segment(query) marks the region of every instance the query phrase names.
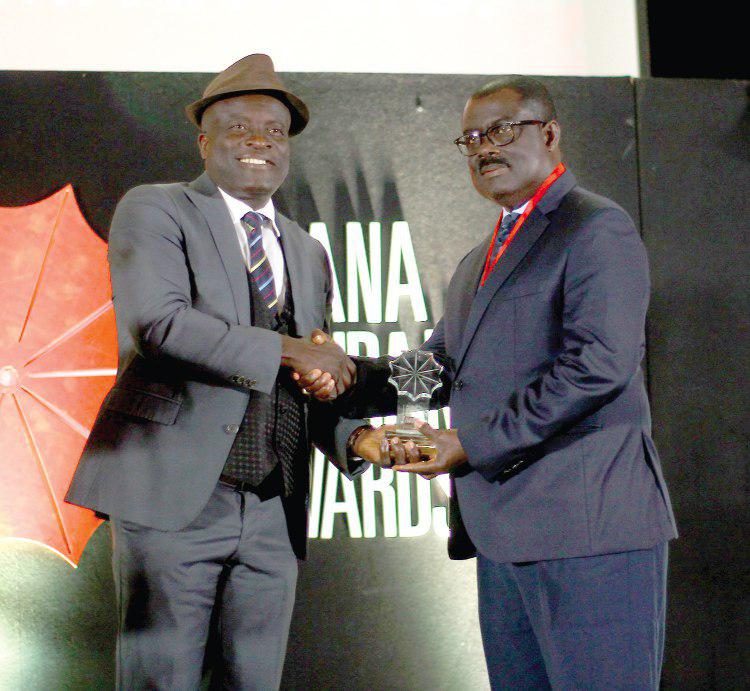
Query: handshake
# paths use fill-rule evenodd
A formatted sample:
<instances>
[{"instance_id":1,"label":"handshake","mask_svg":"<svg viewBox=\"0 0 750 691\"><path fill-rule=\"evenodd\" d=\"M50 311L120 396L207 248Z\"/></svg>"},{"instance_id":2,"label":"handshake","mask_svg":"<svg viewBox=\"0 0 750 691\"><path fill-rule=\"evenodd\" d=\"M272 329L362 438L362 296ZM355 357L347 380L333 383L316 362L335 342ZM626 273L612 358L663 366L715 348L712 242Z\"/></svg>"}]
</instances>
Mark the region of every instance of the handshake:
<instances>
[{"instance_id":1,"label":"handshake","mask_svg":"<svg viewBox=\"0 0 750 691\"><path fill-rule=\"evenodd\" d=\"M351 387L356 379L356 367L354 363L339 346L331 341L327 334L316 328L311 334L309 340L287 337L282 337L282 347L281 364L293 370L292 377L305 394L312 395L320 401L331 401Z\"/></svg>"},{"instance_id":2,"label":"handshake","mask_svg":"<svg viewBox=\"0 0 750 691\"><path fill-rule=\"evenodd\" d=\"M455 430L435 430L426 423L414 420L414 424L422 434L429 439L434 449L422 454L414 441L404 441L390 433L396 428L385 425L379 428L361 427L354 431L349 440L350 448L354 454L372 463L385 467L393 466L396 470L417 473L428 479L450 471L468 460ZM321 401L331 401L349 389L356 381L356 365L337 344L333 343L322 330L312 330L309 340L282 336L281 364L292 369L292 377L303 392Z\"/></svg>"}]
</instances>

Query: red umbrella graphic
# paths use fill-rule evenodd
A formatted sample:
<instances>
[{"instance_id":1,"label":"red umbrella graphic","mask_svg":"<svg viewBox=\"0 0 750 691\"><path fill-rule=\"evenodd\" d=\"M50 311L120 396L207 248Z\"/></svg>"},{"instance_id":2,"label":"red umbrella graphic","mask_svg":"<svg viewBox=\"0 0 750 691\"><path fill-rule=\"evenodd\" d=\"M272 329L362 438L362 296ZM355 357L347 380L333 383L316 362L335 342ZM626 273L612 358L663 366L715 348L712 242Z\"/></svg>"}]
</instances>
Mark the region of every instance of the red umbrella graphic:
<instances>
[{"instance_id":1,"label":"red umbrella graphic","mask_svg":"<svg viewBox=\"0 0 750 691\"><path fill-rule=\"evenodd\" d=\"M116 336L104 242L90 228L79 210L71 184L39 203L23 207L0 208L0 416L0 537L30 540L49 547L75 567L88 540L100 522L92 512L64 503L63 498L101 402L113 382L117 364Z\"/></svg>"}]
</instances>

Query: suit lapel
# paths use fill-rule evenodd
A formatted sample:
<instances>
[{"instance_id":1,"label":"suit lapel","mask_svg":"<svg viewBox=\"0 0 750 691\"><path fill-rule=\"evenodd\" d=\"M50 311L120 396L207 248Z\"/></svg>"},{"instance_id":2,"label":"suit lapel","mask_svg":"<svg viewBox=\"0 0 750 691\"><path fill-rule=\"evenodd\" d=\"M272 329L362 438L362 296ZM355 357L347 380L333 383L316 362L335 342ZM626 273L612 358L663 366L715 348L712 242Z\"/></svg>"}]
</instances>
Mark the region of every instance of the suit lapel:
<instances>
[{"instance_id":1,"label":"suit lapel","mask_svg":"<svg viewBox=\"0 0 750 691\"><path fill-rule=\"evenodd\" d=\"M491 239L488 235L485 241L476 247L469 254L459 265L451 282L451 288L447 296L444 312L446 323L446 336L450 335L450 341L449 347L454 346L458 349L462 343L473 300L468 297L475 294L480 280L487 249Z\"/></svg>"},{"instance_id":2,"label":"suit lapel","mask_svg":"<svg viewBox=\"0 0 750 691\"><path fill-rule=\"evenodd\" d=\"M462 341L455 363L456 372L460 368L469 346L484 315L492 299L521 261L528 253L546 229L550 222L546 215L558 207L562 199L577 183L572 173L566 172L552 185L526 220L516 236L507 249L505 253L488 277L484 285L478 289L470 306ZM488 249L485 243L485 256Z\"/></svg>"},{"instance_id":3,"label":"suit lapel","mask_svg":"<svg viewBox=\"0 0 750 691\"><path fill-rule=\"evenodd\" d=\"M238 323L249 325L251 320L250 307L250 299L247 272L237 238L235 227L223 198L217 187L205 172L188 186L186 193L205 218L217 249L224 265L234 300Z\"/></svg>"},{"instance_id":4,"label":"suit lapel","mask_svg":"<svg viewBox=\"0 0 750 691\"><path fill-rule=\"evenodd\" d=\"M277 212L276 217L276 224L281 235L285 263L289 280L285 290L291 291L294 307L295 319L298 329L303 329L307 325L300 321L303 314L308 314L309 291L304 290L304 278L308 266L303 257L299 241L295 236L295 230L291 225L291 221Z\"/></svg>"}]
</instances>

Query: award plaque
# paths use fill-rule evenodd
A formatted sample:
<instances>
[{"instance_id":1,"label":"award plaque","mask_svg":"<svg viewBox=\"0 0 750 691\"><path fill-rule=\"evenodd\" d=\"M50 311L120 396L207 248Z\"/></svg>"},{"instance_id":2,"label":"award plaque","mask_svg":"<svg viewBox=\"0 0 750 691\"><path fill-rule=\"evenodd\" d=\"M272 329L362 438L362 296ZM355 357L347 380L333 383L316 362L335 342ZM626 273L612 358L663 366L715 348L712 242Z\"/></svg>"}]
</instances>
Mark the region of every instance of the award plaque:
<instances>
[{"instance_id":1,"label":"award plaque","mask_svg":"<svg viewBox=\"0 0 750 691\"><path fill-rule=\"evenodd\" d=\"M442 387L441 375L444 368L435 359L432 353L421 350L407 351L389 362L391 373L388 381L397 391L397 417L395 429L386 431L387 438L397 437L402 440L412 440L421 452L435 450L433 443L419 431L414 424L405 420L406 416L428 411L432 394Z\"/></svg>"}]
</instances>

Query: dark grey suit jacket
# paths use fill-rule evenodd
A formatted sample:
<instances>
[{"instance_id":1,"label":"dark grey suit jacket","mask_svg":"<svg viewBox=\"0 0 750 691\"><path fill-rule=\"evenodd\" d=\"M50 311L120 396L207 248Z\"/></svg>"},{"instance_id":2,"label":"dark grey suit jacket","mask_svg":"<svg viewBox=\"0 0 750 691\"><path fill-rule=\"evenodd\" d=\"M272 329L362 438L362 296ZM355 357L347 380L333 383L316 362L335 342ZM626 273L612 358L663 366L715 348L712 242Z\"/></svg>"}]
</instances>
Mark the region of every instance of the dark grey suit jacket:
<instances>
[{"instance_id":1,"label":"dark grey suit jacket","mask_svg":"<svg viewBox=\"0 0 750 691\"><path fill-rule=\"evenodd\" d=\"M252 326L247 274L230 214L216 186L205 173L190 184L146 185L129 190L117 206L109 237L109 259L118 334L119 362L117 381L104 400L65 500L122 519L162 530L178 530L195 519L215 487L247 405L249 388L270 394L279 369L281 346L279 334ZM277 224L281 234L294 303L297 333L308 335L313 328L327 328L327 313L333 291L327 257L321 245L293 222L277 214ZM345 441L359 422L338 420L328 406L312 404L308 417L310 437L348 473L353 470L346 459ZM290 535L298 555L303 553L308 461L300 458L295 486L301 490L287 503Z\"/></svg>"},{"instance_id":2,"label":"dark grey suit jacket","mask_svg":"<svg viewBox=\"0 0 750 691\"><path fill-rule=\"evenodd\" d=\"M502 563L583 556L645 548L677 535L670 503L652 436L649 406L640 365L645 349L644 327L649 295L648 265L644 246L629 216L611 201L578 187L572 173L566 172L540 201L483 287L477 290L489 242L488 237L461 260L448 287L444 316L423 348L434 351L448 366L448 382L442 402L451 405L452 422L468 455L468 463L454 479L463 526L454 519L450 553L462 558L472 553L470 541L486 556ZM357 399L376 401L386 375L381 364L361 363ZM349 414L374 414L374 407L350 406Z\"/></svg>"}]
</instances>

